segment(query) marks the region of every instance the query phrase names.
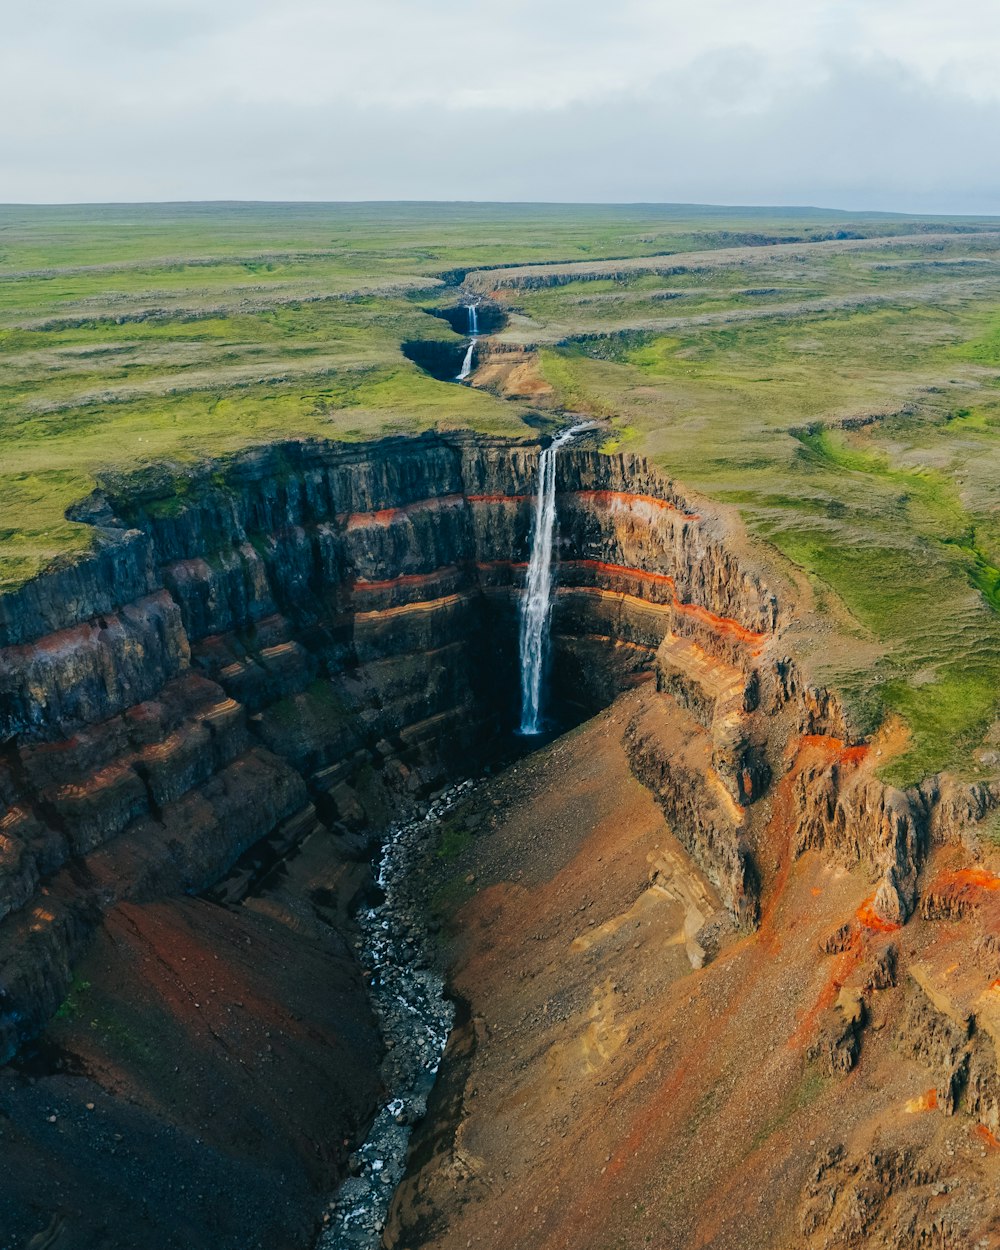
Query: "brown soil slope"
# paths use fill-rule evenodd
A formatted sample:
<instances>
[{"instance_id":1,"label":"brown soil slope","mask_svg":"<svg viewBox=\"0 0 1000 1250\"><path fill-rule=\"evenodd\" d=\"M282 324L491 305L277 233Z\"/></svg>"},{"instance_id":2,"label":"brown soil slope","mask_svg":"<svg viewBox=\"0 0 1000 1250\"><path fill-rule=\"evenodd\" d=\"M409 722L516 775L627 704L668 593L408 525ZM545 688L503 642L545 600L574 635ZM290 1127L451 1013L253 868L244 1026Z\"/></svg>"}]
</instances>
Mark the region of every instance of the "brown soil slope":
<instances>
[{"instance_id":1,"label":"brown soil slope","mask_svg":"<svg viewBox=\"0 0 1000 1250\"><path fill-rule=\"evenodd\" d=\"M951 871L952 849L936 850L925 870L923 913L898 929L874 914L869 874L809 850L793 859L797 776L819 764L830 740L798 739L787 776L768 799L760 858L765 877L760 928L738 933L708 884L670 832L649 792L634 779L623 731L649 704L672 704L648 684L487 787L482 831L462 858L447 865L452 882L429 881L440 897L476 891L454 917L448 938L453 984L469 1005L469 1022L453 1040L438 1096L438 1117L415 1147L413 1173L397 1197L386 1240L392 1247L501 1247L510 1250L590 1250L647 1245L668 1248L1000 1246L1000 1152L988 1100L997 1076L992 1048L983 1041L999 974L988 909L1000 880L986 869Z\"/></svg>"}]
</instances>

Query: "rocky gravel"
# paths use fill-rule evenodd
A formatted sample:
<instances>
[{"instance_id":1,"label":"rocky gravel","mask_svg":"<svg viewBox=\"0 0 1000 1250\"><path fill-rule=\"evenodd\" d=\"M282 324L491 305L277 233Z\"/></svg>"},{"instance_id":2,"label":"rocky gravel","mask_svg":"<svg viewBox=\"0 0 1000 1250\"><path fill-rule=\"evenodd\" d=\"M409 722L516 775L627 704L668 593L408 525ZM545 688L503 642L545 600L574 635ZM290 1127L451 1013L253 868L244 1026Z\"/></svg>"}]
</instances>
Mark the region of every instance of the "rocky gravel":
<instances>
[{"instance_id":1,"label":"rocky gravel","mask_svg":"<svg viewBox=\"0 0 1000 1250\"><path fill-rule=\"evenodd\" d=\"M369 979L372 1002L386 1046L381 1075L390 1097L377 1115L365 1144L350 1158L351 1174L336 1192L324 1217L325 1228L316 1250L374 1250L378 1245L393 1192L404 1175L411 1127L422 1118L453 1021L453 1005L444 996L444 979L431 964L413 891L414 865L426 852L428 841L442 818L467 797L474 783L466 780L441 792L418 818L390 828L381 852L376 879L383 901L360 912L357 918L362 935L357 944L359 957Z\"/></svg>"}]
</instances>

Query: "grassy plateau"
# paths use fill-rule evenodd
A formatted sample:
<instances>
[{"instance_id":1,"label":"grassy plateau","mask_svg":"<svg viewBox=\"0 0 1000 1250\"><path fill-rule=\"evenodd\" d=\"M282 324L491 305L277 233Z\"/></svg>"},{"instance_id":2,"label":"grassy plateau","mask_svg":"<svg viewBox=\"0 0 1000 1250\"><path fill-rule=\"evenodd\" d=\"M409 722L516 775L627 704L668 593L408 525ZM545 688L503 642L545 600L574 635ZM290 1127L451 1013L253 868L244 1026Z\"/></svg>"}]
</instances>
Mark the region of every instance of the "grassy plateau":
<instances>
[{"instance_id":1,"label":"grassy plateau","mask_svg":"<svg viewBox=\"0 0 1000 1250\"><path fill-rule=\"evenodd\" d=\"M737 510L762 564L795 587L794 645L813 677L840 690L859 730L871 731L891 712L907 723L910 746L886 768L901 783L946 766L972 777L997 773L1000 754L1000 220L689 206L179 204L0 208L0 588L14 586L90 543L89 530L66 519L66 510L109 472L202 458L279 437L310 435L349 439L434 427L516 434L565 410L592 412L609 422L608 444L641 450L690 489ZM470 387L436 380L404 356L402 345L421 340L460 350L462 339L436 312L455 306L465 287L504 308L513 371L481 369Z\"/></svg>"}]
</instances>

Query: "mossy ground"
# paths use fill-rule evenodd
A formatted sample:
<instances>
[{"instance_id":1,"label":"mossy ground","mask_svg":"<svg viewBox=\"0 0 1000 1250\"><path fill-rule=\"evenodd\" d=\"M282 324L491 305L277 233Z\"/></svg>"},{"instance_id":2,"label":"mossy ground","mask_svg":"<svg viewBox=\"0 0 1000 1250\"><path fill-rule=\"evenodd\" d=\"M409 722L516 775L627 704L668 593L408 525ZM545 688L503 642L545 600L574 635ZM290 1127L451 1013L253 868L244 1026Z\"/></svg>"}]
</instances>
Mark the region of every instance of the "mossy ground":
<instances>
[{"instance_id":1,"label":"mossy ground","mask_svg":"<svg viewBox=\"0 0 1000 1250\"><path fill-rule=\"evenodd\" d=\"M539 345L539 366L560 407L599 414L613 423L608 445L644 451L689 487L736 507L765 558L810 597L796 643L814 675L843 691L859 728L872 728L889 710L901 713L911 729L911 750L889 768L899 782L946 764L977 773L977 749L997 716L1000 681L1000 250L996 241L959 234L945 242L764 260L750 251L741 263L499 292L513 315L506 336ZM997 228L997 221L953 223L803 210L734 210L686 206L222 205L0 208L0 586L12 586L90 542L90 532L64 515L105 473L204 458L273 439L307 435L352 439L439 426L523 435L533 414L523 404L430 378L402 355L401 344L413 339L461 340L432 309L454 302L465 271L503 265L686 253L778 241Z\"/></svg>"},{"instance_id":2,"label":"mossy ground","mask_svg":"<svg viewBox=\"0 0 1000 1250\"><path fill-rule=\"evenodd\" d=\"M629 325L610 337L592 337L590 294L600 282L510 293L522 336L529 338L537 304L549 319L562 301L560 331L576 318L576 330L540 348L543 374L569 407L613 418L618 445L643 449L686 485L736 507L767 560L784 567L814 608L799 628L796 649L807 657L810 674L842 691L856 727L871 731L889 711L901 714L910 729L909 748L885 768L886 777L904 785L943 765L977 777L990 770L977 753L997 716L1000 670L1000 258L995 244L949 243L950 255L906 259L906 290L884 252L812 261L795 276L773 263L768 284L755 274L763 312L798 279L840 301L828 310L794 310L725 324L691 322L657 330L650 279L625 283L621 300L632 308ZM673 277L712 286L714 300L725 283L746 303L747 274L726 272ZM843 306L844 292L876 283L887 299L878 305ZM977 274L974 290L953 281L965 251Z\"/></svg>"}]
</instances>

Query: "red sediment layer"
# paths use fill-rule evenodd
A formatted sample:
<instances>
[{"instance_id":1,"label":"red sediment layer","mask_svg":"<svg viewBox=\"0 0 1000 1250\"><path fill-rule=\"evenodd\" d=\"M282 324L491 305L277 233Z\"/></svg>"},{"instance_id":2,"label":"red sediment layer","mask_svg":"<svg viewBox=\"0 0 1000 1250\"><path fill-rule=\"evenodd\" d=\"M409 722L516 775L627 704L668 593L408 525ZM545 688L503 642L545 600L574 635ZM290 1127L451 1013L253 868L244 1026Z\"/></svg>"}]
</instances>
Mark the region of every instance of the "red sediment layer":
<instances>
[{"instance_id":1,"label":"red sediment layer","mask_svg":"<svg viewBox=\"0 0 1000 1250\"><path fill-rule=\"evenodd\" d=\"M867 756L870 750L869 746L864 744L848 746L840 739L829 735L814 734L801 736L798 740L799 747L808 747L821 749L840 764L860 764Z\"/></svg>"},{"instance_id":2,"label":"red sediment layer","mask_svg":"<svg viewBox=\"0 0 1000 1250\"><path fill-rule=\"evenodd\" d=\"M783 846L779 872L763 908L758 938L772 955L780 949L777 935L776 912L786 888L791 869L791 844L794 833L795 811L794 791L796 779L805 767L814 762L818 752L832 760L845 760L856 763L863 758L868 748L847 747L840 739L816 734L799 736L794 742L794 756L790 767L775 788L767 834L770 844L776 849ZM856 927L852 930L848 947L837 956L816 999L799 1019L787 1044L800 1047L811 1038L820 1015L834 1004L842 986L861 960L865 949L865 931L887 932L898 928L875 915L870 900L858 910Z\"/></svg>"},{"instance_id":3,"label":"red sediment layer","mask_svg":"<svg viewBox=\"0 0 1000 1250\"><path fill-rule=\"evenodd\" d=\"M776 950L775 911L784 891L790 871L792 859L791 849L795 819L794 787L797 777L808 764L813 763L817 751L835 758L855 749L846 747L841 740L825 735L801 735L789 743L790 766L774 788L771 816L767 828L768 844L776 848L783 847L778 875L763 907L758 933L759 939L772 950Z\"/></svg>"},{"instance_id":4,"label":"red sediment layer","mask_svg":"<svg viewBox=\"0 0 1000 1250\"><path fill-rule=\"evenodd\" d=\"M752 646L761 646L766 640L768 635L750 630L735 620L720 616L699 605L683 603L674 596L673 606L678 612L695 618L718 632L725 633ZM675 592L675 582L671 575L611 564L594 560L563 561L560 567L590 568L610 576L634 578L648 583L665 585Z\"/></svg>"},{"instance_id":5,"label":"red sediment layer","mask_svg":"<svg viewBox=\"0 0 1000 1250\"><path fill-rule=\"evenodd\" d=\"M678 513L683 519L695 521L700 519L698 514L687 513L683 512L672 503L661 498L639 494L606 490L583 490L572 493L583 500L605 505L616 503L630 504L635 501L659 509Z\"/></svg>"},{"instance_id":6,"label":"red sediment layer","mask_svg":"<svg viewBox=\"0 0 1000 1250\"><path fill-rule=\"evenodd\" d=\"M442 507L455 506L464 503L464 497L460 495L451 495L416 501L401 507L385 509L372 512L362 512L349 514L343 519L348 530L375 525L388 525L399 519L421 510L436 510Z\"/></svg>"},{"instance_id":7,"label":"red sediment layer","mask_svg":"<svg viewBox=\"0 0 1000 1250\"><path fill-rule=\"evenodd\" d=\"M429 573L421 574L407 574L384 580L374 581L359 579L354 583L354 590L369 592L403 586L424 585L439 580L442 576L456 571L455 566L445 566Z\"/></svg>"},{"instance_id":8,"label":"red sediment layer","mask_svg":"<svg viewBox=\"0 0 1000 1250\"><path fill-rule=\"evenodd\" d=\"M607 490L582 490L564 493L586 502L592 502L602 505L640 503L658 509L677 513L685 519L695 521L700 519L698 514L684 512L671 502L654 496ZM373 520L377 523L390 520L409 511L445 503L452 504L460 501L462 496L452 495L425 499L400 507L364 513L352 513L347 518L347 522L366 523ZM520 503L535 499L534 493L509 495L497 493L468 494L465 498L469 503Z\"/></svg>"},{"instance_id":9,"label":"red sediment layer","mask_svg":"<svg viewBox=\"0 0 1000 1250\"><path fill-rule=\"evenodd\" d=\"M875 912L872 898L864 902L856 911L857 928L852 929L848 946L838 955L823 987L814 1003L799 1021L789 1041L790 1045L801 1045L811 1037L820 1014L834 1005L844 983L858 965L866 951L866 934L884 934L896 932L902 927L898 924L884 919Z\"/></svg>"},{"instance_id":10,"label":"red sediment layer","mask_svg":"<svg viewBox=\"0 0 1000 1250\"><path fill-rule=\"evenodd\" d=\"M750 630L731 618L721 617L698 605L682 603L678 601L674 605L677 611L690 616L718 631L736 638L740 641L755 646L761 646L766 640L768 635Z\"/></svg>"},{"instance_id":11,"label":"red sediment layer","mask_svg":"<svg viewBox=\"0 0 1000 1250\"><path fill-rule=\"evenodd\" d=\"M750 646L760 647L769 635L752 631L733 619L720 616L699 605L683 603L676 598L675 580L671 575L589 559L560 561L560 569L587 569L614 578L628 578L651 585L663 585L672 592L672 608L681 613L694 618L718 632L726 634ZM367 581L360 579L354 584L358 591L384 590L397 586L428 584L446 572L452 571L453 565L427 574L411 574L381 581ZM840 752L843 762L859 762L867 751L865 747L846 747L838 740L816 735L816 744L832 744ZM477 562L476 569L485 570L497 568L522 569L528 567L526 562L507 560ZM585 591L592 588L585 586L567 587ZM385 515L372 513L355 515L369 517Z\"/></svg>"},{"instance_id":12,"label":"red sediment layer","mask_svg":"<svg viewBox=\"0 0 1000 1250\"><path fill-rule=\"evenodd\" d=\"M812 1038L820 1014L833 1006L844 983L857 966L864 952L864 946L859 935L852 935L851 944L836 957L834 965L816 1001L801 1017L789 1041L790 1046L800 1046Z\"/></svg>"},{"instance_id":13,"label":"red sediment layer","mask_svg":"<svg viewBox=\"0 0 1000 1250\"><path fill-rule=\"evenodd\" d=\"M471 494L470 494L466 497L469 503L518 503L534 499L534 495Z\"/></svg>"},{"instance_id":14,"label":"red sediment layer","mask_svg":"<svg viewBox=\"0 0 1000 1250\"><path fill-rule=\"evenodd\" d=\"M673 590L675 586L674 579L671 575L650 572L643 570L626 566L620 566L591 559L566 560L560 563L559 568L590 568L602 573L612 576L630 577L653 584L666 584Z\"/></svg>"}]
</instances>

